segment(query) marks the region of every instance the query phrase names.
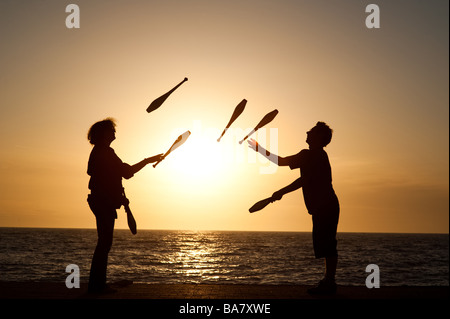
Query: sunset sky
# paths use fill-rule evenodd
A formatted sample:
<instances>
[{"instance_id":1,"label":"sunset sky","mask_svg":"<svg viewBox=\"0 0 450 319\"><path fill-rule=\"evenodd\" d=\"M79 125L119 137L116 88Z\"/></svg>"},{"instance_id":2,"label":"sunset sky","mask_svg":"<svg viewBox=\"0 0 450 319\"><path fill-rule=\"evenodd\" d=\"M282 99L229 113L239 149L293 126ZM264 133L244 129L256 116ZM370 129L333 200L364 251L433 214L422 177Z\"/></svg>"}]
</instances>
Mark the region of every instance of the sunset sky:
<instances>
[{"instance_id":1,"label":"sunset sky","mask_svg":"<svg viewBox=\"0 0 450 319\"><path fill-rule=\"evenodd\" d=\"M117 120L117 138L111 145L123 161L132 164L167 150L179 134L187 130L192 132L190 139L155 168L149 165L124 184L139 229L311 231L311 219L306 210L300 189L254 214L247 212L250 206L297 179L300 173L287 167L274 167L239 141L270 111L278 108L279 114L266 128L252 137L280 156L292 155L307 147L305 133L319 121L326 121L334 131L333 139L327 149L333 172L333 185L342 205L338 232L449 232L449 1L395 1L247 0L46 1L1 0L0 5L0 175L0 227L50 227L95 228L95 219L86 202L88 191L87 163L91 147L86 138L87 131L94 122L111 116ZM150 114L145 111L149 103L185 78L189 78L160 108ZM244 98L248 101L246 109L218 144L217 139L227 123L236 105ZM80 29L67 29L65 7L72 2L80 7ZM380 29L367 29L365 7L374 2L380 7ZM126 215L121 208L115 227L126 228Z\"/></svg>"}]
</instances>

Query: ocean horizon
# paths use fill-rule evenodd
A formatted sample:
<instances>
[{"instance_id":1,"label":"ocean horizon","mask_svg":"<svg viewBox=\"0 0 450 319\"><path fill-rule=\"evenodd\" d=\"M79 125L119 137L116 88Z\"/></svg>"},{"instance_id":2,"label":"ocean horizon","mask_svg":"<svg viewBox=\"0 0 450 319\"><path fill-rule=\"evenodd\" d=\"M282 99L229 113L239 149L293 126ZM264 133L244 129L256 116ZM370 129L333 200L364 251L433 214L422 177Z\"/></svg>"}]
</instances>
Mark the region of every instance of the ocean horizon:
<instances>
[{"instance_id":1,"label":"ocean horizon","mask_svg":"<svg viewBox=\"0 0 450 319\"><path fill-rule=\"evenodd\" d=\"M313 254L311 232L277 231L220 231L198 230L138 230L138 234L134 236L126 229L115 229L113 245L109 255L108 280L112 282L125 279L140 283L191 283L297 285L316 284L323 276L324 267L322 259L315 259ZM380 268L380 286L449 286L449 234L405 233L370 233L338 232L339 263L336 278L339 285L364 286L368 274L365 267L375 264ZM0 281L17 281L64 282L69 274L65 272L66 266L75 264L80 268L80 280L87 283L92 255L96 244L97 237L95 228L58 228L0 227Z\"/></svg>"},{"instance_id":2,"label":"ocean horizon","mask_svg":"<svg viewBox=\"0 0 450 319\"><path fill-rule=\"evenodd\" d=\"M149 228L139 228L138 231L185 231L194 232L198 231L213 232L261 232L274 233L272 232L283 233L285 232L290 233L311 233L311 231L282 230L229 230L207 229L183 229ZM338 233L344 234L348 233L349 234L404 234L419 235L423 234L438 235L446 235L450 237L450 233L442 232L393 232L371 231L362 232L350 231L339 231L338 229ZM3 229L41 229L74 230L96 230L96 227L46 227L24 226L0 226L0 230ZM130 230L127 228L115 227L114 231L115 230Z\"/></svg>"}]
</instances>

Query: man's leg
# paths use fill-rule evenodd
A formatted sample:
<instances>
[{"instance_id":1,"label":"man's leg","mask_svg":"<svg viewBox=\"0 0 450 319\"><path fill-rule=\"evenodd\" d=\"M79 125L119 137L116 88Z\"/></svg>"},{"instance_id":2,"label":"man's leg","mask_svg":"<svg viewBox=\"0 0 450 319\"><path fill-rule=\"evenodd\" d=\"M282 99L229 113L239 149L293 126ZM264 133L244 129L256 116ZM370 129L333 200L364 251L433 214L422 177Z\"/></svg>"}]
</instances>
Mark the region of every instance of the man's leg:
<instances>
[{"instance_id":1,"label":"man's leg","mask_svg":"<svg viewBox=\"0 0 450 319\"><path fill-rule=\"evenodd\" d=\"M325 268L326 266L325 278L326 280L334 282L335 280L336 271L337 267L338 257L336 256L332 257L326 257L325 260Z\"/></svg>"},{"instance_id":2,"label":"man's leg","mask_svg":"<svg viewBox=\"0 0 450 319\"><path fill-rule=\"evenodd\" d=\"M336 287L335 279L338 259L336 235L337 224L322 216L313 216L313 242L315 257L318 258L325 258L325 278L321 280L317 287L308 289L308 293L313 294L332 294L336 293L337 285Z\"/></svg>"}]
</instances>

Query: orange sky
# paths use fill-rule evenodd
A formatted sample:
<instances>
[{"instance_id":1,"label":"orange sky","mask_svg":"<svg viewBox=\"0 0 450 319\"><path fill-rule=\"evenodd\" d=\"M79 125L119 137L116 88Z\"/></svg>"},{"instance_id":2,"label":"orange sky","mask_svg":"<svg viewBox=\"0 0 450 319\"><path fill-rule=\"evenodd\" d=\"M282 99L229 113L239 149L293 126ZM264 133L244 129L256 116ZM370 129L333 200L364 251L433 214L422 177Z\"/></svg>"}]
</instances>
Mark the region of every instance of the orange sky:
<instances>
[{"instance_id":1,"label":"orange sky","mask_svg":"<svg viewBox=\"0 0 450 319\"><path fill-rule=\"evenodd\" d=\"M341 203L340 232L449 232L449 188L448 1L376 1L381 11L381 29L366 29L365 3L357 1L196 1L74 1L81 9L80 29L66 29L65 2L0 1L0 8L0 91L0 146L0 227L95 227L95 220L86 203L88 176L85 171L91 147L86 138L87 131L94 122L110 116L117 120L117 140L111 145L123 161L133 164L147 157L166 151L178 135L189 129L192 133L190 139L156 168L149 166L124 183L139 229L170 229L311 231L311 222L304 205L301 190L288 195L255 214L248 214L248 207L298 178L300 172L284 167L275 168L237 142L269 111L278 108L279 114L271 124L254 137L280 156L291 155L306 147L306 132L318 121L326 121L336 132L327 149L333 171L334 186ZM220 143L216 141L236 106L244 97L248 100L246 109ZM149 114L145 110L150 102L184 79L189 78L159 109ZM116 223L118 228L127 228L123 212Z\"/></svg>"}]
</instances>

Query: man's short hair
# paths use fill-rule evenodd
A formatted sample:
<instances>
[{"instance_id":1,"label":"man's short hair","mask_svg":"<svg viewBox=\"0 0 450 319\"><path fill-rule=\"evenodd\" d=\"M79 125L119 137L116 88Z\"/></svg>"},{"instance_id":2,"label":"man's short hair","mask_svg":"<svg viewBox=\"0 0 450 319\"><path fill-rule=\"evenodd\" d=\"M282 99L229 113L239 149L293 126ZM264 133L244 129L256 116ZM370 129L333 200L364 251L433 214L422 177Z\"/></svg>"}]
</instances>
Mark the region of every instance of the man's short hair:
<instances>
[{"instance_id":1,"label":"man's short hair","mask_svg":"<svg viewBox=\"0 0 450 319\"><path fill-rule=\"evenodd\" d=\"M330 142L332 137L333 131L326 123L318 121L316 125L316 129L321 139L322 145L323 147L327 146Z\"/></svg>"}]
</instances>

